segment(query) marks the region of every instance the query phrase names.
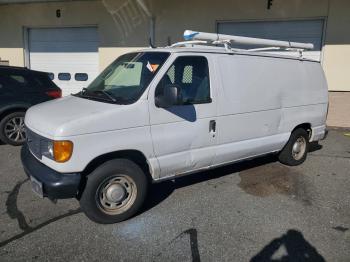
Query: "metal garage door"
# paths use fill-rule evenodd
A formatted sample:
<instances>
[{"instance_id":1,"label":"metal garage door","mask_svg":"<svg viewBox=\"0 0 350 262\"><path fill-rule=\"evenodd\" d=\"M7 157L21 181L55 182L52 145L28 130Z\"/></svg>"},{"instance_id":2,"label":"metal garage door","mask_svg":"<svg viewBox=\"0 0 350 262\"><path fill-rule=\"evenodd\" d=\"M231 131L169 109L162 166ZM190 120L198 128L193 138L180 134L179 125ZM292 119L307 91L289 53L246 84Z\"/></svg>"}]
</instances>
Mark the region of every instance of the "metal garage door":
<instances>
[{"instance_id":1,"label":"metal garage door","mask_svg":"<svg viewBox=\"0 0 350 262\"><path fill-rule=\"evenodd\" d=\"M82 28L51 28L29 29L29 63L31 69L49 72L52 79L63 91L63 95L66 95L77 92L88 85L98 74L98 39L97 28L93 27L86 27Z\"/></svg>"},{"instance_id":2,"label":"metal garage door","mask_svg":"<svg viewBox=\"0 0 350 262\"><path fill-rule=\"evenodd\" d=\"M218 33L263 38L300 42L314 43L315 48L311 51L304 52L304 56L313 59L320 61L321 57L322 41L324 23L324 19L319 19L315 20L304 20L282 21L269 21L235 22L218 22ZM276 54L281 52L272 52Z\"/></svg>"}]
</instances>

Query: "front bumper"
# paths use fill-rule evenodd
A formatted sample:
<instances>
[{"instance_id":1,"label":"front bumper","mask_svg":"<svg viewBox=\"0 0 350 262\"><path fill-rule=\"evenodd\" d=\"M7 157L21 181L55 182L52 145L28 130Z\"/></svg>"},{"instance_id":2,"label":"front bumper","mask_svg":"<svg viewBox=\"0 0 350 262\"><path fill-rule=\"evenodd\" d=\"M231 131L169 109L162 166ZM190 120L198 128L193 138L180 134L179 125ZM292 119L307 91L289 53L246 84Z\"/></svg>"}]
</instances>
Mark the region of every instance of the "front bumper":
<instances>
[{"instance_id":1,"label":"front bumper","mask_svg":"<svg viewBox=\"0 0 350 262\"><path fill-rule=\"evenodd\" d=\"M81 179L80 173L76 173L64 174L58 172L50 168L43 164L33 156L29 150L26 144L21 148L21 158L24 170L28 177L33 177L42 184L43 197L47 197L51 199L59 199L72 198L77 196L80 185Z\"/></svg>"}]
</instances>

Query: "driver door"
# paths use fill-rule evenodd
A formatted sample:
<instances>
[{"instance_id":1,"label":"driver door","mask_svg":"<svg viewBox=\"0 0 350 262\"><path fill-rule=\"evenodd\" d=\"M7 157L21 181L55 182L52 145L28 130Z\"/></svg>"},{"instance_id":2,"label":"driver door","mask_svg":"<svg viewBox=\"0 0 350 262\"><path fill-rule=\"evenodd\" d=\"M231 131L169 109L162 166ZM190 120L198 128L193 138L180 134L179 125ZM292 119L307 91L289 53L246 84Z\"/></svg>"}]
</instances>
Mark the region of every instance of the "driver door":
<instances>
[{"instance_id":1,"label":"driver door","mask_svg":"<svg viewBox=\"0 0 350 262\"><path fill-rule=\"evenodd\" d=\"M212 164L215 153L214 147L216 142L216 97L214 85L215 81L210 75L211 64L210 55L184 55L173 54L172 61L170 65L160 72L162 75L159 81L151 87L149 95L149 104L151 131L155 155L158 161L160 168L160 178L179 174L203 168L208 167ZM178 104L165 108L156 105L155 100L162 96L164 88L168 85L175 85L179 90L179 99Z\"/></svg>"}]
</instances>

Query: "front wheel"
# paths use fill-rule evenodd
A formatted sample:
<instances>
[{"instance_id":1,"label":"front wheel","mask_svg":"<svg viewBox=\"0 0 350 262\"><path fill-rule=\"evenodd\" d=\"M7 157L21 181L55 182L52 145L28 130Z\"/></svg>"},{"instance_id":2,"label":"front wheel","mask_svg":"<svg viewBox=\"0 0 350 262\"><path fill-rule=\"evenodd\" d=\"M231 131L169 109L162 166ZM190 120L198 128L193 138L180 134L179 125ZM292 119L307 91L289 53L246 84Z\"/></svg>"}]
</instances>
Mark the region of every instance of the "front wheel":
<instances>
[{"instance_id":1,"label":"front wheel","mask_svg":"<svg viewBox=\"0 0 350 262\"><path fill-rule=\"evenodd\" d=\"M85 214L93 221L98 223L105 224L120 222L129 218L135 214L141 207L147 195L148 183L146 176L140 167L133 162L127 159L114 159L106 162L100 166L87 176L86 185L80 199L80 205Z\"/></svg>"},{"instance_id":2,"label":"front wheel","mask_svg":"<svg viewBox=\"0 0 350 262\"><path fill-rule=\"evenodd\" d=\"M289 140L285 146L279 154L278 158L281 163L291 166L294 166L302 164L306 159L309 148L309 138L308 134L306 130L301 128L297 128L299 129L294 130L291 135Z\"/></svg>"}]
</instances>

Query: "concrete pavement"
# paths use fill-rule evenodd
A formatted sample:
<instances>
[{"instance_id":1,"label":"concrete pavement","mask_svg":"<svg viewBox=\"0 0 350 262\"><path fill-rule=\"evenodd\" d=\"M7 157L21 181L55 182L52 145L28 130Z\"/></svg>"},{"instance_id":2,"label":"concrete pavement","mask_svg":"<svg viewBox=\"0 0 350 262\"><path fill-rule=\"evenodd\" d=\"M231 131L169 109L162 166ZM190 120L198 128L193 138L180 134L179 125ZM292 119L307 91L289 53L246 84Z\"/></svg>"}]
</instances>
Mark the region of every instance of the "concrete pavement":
<instances>
[{"instance_id":1,"label":"concrete pavement","mask_svg":"<svg viewBox=\"0 0 350 262\"><path fill-rule=\"evenodd\" d=\"M115 225L98 225L88 220L81 212L76 200L63 200L55 204L46 199L41 199L32 193L29 182L22 170L19 158L20 148L0 144L0 261L270 261L284 258L293 261L350 261L350 138L340 131L331 131L329 137L318 146L314 145L305 163L297 167L288 167L276 162L274 157L265 157L162 183L153 186L146 206L142 212L130 220Z\"/></svg>"}]
</instances>

